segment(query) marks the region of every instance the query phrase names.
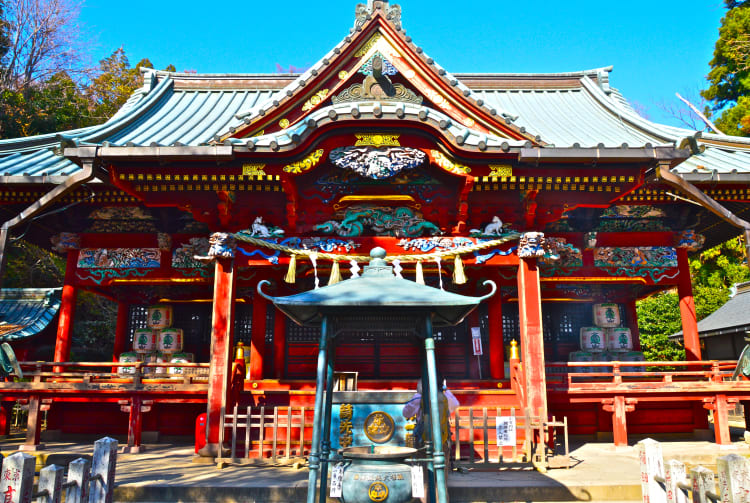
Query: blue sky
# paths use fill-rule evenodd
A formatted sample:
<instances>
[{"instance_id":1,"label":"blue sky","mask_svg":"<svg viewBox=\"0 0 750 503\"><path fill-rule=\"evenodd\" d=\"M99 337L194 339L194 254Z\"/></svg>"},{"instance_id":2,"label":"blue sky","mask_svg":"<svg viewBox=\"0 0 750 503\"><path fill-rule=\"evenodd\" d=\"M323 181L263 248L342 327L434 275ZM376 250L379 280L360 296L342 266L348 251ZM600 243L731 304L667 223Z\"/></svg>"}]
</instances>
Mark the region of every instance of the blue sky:
<instances>
[{"instance_id":1,"label":"blue sky","mask_svg":"<svg viewBox=\"0 0 750 503\"><path fill-rule=\"evenodd\" d=\"M698 101L698 91L706 86L705 80L724 8L722 0L667 2L632 0L625 2L578 1L574 2L507 2L499 0L474 0L470 2L439 2L424 0L401 0L402 20L407 33L434 59L451 72L564 72L614 65L611 83L652 120L680 125L661 109L664 104L678 106L675 91ZM132 64L147 56L158 69L173 63L179 71L192 69L200 73L274 73L278 66L306 67L317 61L347 34L354 21L355 0L261 2L254 0L217 2L132 0L125 4L108 0L86 0L81 11L81 21L92 38L95 59L101 59L122 45Z\"/></svg>"}]
</instances>

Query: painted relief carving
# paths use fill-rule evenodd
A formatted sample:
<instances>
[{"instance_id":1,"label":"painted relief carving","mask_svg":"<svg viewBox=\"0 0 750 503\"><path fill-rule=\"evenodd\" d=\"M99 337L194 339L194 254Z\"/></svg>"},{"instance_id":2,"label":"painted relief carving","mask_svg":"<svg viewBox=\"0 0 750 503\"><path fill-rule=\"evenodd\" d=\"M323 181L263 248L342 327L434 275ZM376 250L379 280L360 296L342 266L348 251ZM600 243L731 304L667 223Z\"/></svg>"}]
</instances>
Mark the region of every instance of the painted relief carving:
<instances>
[{"instance_id":1,"label":"painted relief carving","mask_svg":"<svg viewBox=\"0 0 750 503\"><path fill-rule=\"evenodd\" d=\"M404 147L341 147L335 149L330 153L329 158L337 167L351 170L364 177L374 179L387 179L406 169L412 169L424 163L426 156L421 150Z\"/></svg>"},{"instance_id":2,"label":"painted relief carving","mask_svg":"<svg viewBox=\"0 0 750 503\"><path fill-rule=\"evenodd\" d=\"M450 193L442 189L439 182L425 173L415 169L402 172L389 179L379 180L361 177L353 171L345 171L339 170L329 173L317 179L312 186L305 188L301 191L307 198L316 198L326 204L343 195L355 194L363 187L383 186L387 185L389 190L393 190L400 194L406 194L418 197L422 201L429 204L437 197L446 198L451 197Z\"/></svg>"},{"instance_id":3,"label":"painted relief carving","mask_svg":"<svg viewBox=\"0 0 750 503\"><path fill-rule=\"evenodd\" d=\"M469 235L473 237L485 237L483 236L492 237L499 236L503 234L503 223L498 216L494 216L491 222L484 227L484 229L470 229Z\"/></svg>"},{"instance_id":4,"label":"painted relief carving","mask_svg":"<svg viewBox=\"0 0 750 503\"><path fill-rule=\"evenodd\" d=\"M659 231L670 230L666 223L667 215L662 209L646 205L616 205L608 208L602 213L599 224L596 230L602 232L630 232Z\"/></svg>"},{"instance_id":5,"label":"painted relief carving","mask_svg":"<svg viewBox=\"0 0 750 503\"><path fill-rule=\"evenodd\" d=\"M208 253L208 257L214 258L216 257L229 258L233 258L236 247L236 240L233 235L228 233L217 232L210 235L209 240L210 247Z\"/></svg>"},{"instance_id":6,"label":"painted relief carving","mask_svg":"<svg viewBox=\"0 0 750 503\"><path fill-rule=\"evenodd\" d=\"M704 244L705 240L705 236L697 233L693 230L685 230L680 234L678 242L678 248L685 248L689 251L696 251L702 248Z\"/></svg>"},{"instance_id":7,"label":"painted relief carving","mask_svg":"<svg viewBox=\"0 0 750 503\"><path fill-rule=\"evenodd\" d=\"M184 243L173 251L172 258L172 268L191 269L205 267L205 264L194 259L193 256L204 256L208 254L209 246L209 242L208 238L191 238L188 243Z\"/></svg>"},{"instance_id":8,"label":"painted relief carving","mask_svg":"<svg viewBox=\"0 0 750 503\"><path fill-rule=\"evenodd\" d=\"M91 222L87 232L95 233L118 232L122 233L137 232L149 233L153 232L157 232L153 217L144 208L133 206L125 207L106 207L95 210L88 217Z\"/></svg>"},{"instance_id":9,"label":"painted relief carving","mask_svg":"<svg viewBox=\"0 0 750 503\"><path fill-rule=\"evenodd\" d=\"M674 248L668 247L602 247L594 249L594 263L596 267L643 267L647 266L656 267L677 267L677 256Z\"/></svg>"},{"instance_id":10,"label":"painted relief carving","mask_svg":"<svg viewBox=\"0 0 750 503\"><path fill-rule=\"evenodd\" d=\"M337 95L332 96L331 100L333 104L337 104L349 102L355 102L373 100L382 101L405 102L407 103L422 104L423 98L401 84L396 83L392 85L392 94L387 94L370 88L370 93L366 92L363 84L357 83L344 90Z\"/></svg>"},{"instance_id":11,"label":"painted relief carving","mask_svg":"<svg viewBox=\"0 0 750 503\"><path fill-rule=\"evenodd\" d=\"M357 73L368 75L373 75L373 62L375 58L380 58L382 62L382 69L380 70L383 75L390 75L388 76L396 75L399 71L377 50L369 59L369 60L362 65Z\"/></svg>"},{"instance_id":12,"label":"painted relief carving","mask_svg":"<svg viewBox=\"0 0 750 503\"><path fill-rule=\"evenodd\" d=\"M310 170L318 164L323 156L324 150L319 148L300 161L288 165L283 168L283 171L289 173L298 174Z\"/></svg>"},{"instance_id":13,"label":"painted relief carving","mask_svg":"<svg viewBox=\"0 0 750 503\"><path fill-rule=\"evenodd\" d=\"M518 253L519 258L526 258L543 257L546 252L545 248L546 240L543 232L527 232L522 235L519 242Z\"/></svg>"},{"instance_id":14,"label":"painted relief carving","mask_svg":"<svg viewBox=\"0 0 750 503\"><path fill-rule=\"evenodd\" d=\"M400 146L399 139L400 135L396 134L362 133L364 134L355 134L356 140L354 147L369 146L379 147L392 146Z\"/></svg>"},{"instance_id":15,"label":"painted relief carving","mask_svg":"<svg viewBox=\"0 0 750 503\"><path fill-rule=\"evenodd\" d=\"M578 268L583 266L582 251L571 244L568 244L564 238L548 237L546 240L548 245L548 249L544 256L540 258L540 263L547 266L551 266L557 269L568 268Z\"/></svg>"},{"instance_id":16,"label":"painted relief carving","mask_svg":"<svg viewBox=\"0 0 750 503\"><path fill-rule=\"evenodd\" d=\"M160 252L158 248L101 248L97 249L80 249L77 266L79 268L106 268L113 269L136 268L156 268L160 267Z\"/></svg>"},{"instance_id":17,"label":"painted relief carving","mask_svg":"<svg viewBox=\"0 0 750 503\"><path fill-rule=\"evenodd\" d=\"M378 31L355 53L354 57L360 58L367 54L370 49L376 45L378 41L383 37ZM358 10L360 6L365 7L365 6L361 4L357 6Z\"/></svg>"},{"instance_id":18,"label":"painted relief carving","mask_svg":"<svg viewBox=\"0 0 750 503\"><path fill-rule=\"evenodd\" d=\"M315 226L314 230L329 234L335 234L348 237L361 236L367 228L376 235L402 237L417 237L425 234L432 235L440 234L440 229L432 223L423 219L421 214L407 207L385 207L366 205L357 205L347 209L341 221L331 220Z\"/></svg>"},{"instance_id":19,"label":"painted relief carving","mask_svg":"<svg viewBox=\"0 0 750 503\"><path fill-rule=\"evenodd\" d=\"M158 248L162 251L167 251L171 250L172 242L171 235L166 233L158 233L157 236Z\"/></svg>"},{"instance_id":20,"label":"painted relief carving","mask_svg":"<svg viewBox=\"0 0 750 503\"><path fill-rule=\"evenodd\" d=\"M255 219L250 230L250 236L253 237L267 238L270 237L279 237L284 235L285 231L278 227L272 225L268 225L264 223L262 217L258 216Z\"/></svg>"},{"instance_id":21,"label":"painted relief carving","mask_svg":"<svg viewBox=\"0 0 750 503\"><path fill-rule=\"evenodd\" d=\"M52 250L58 253L65 253L69 251L80 249L80 236L75 233L63 232L51 237L51 242L53 245Z\"/></svg>"},{"instance_id":22,"label":"painted relief carving","mask_svg":"<svg viewBox=\"0 0 750 503\"><path fill-rule=\"evenodd\" d=\"M435 250L442 251L460 249L475 244L476 240L464 237L431 237L427 238L407 239L402 239L398 242L398 246L407 251L413 250L425 253Z\"/></svg>"}]
</instances>

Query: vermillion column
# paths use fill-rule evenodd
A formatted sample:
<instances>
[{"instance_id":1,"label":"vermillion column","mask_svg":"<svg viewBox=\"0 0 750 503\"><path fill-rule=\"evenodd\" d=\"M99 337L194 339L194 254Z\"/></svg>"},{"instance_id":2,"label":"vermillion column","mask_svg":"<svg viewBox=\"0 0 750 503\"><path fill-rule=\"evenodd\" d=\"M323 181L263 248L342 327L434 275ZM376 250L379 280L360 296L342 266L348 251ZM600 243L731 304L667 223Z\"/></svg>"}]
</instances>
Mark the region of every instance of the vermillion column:
<instances>
[{"instance_id":1,"label":"vermillion column","mask_svg":"<svg viewBox=\"0 0 750 503\"><path fill-rule=\"evenodd\" d=\"M74 277L78 258L78 254L77 250L71 250L67 252L67 259L66 270L59 314L58 328L54 356L54 362L66 362L70 360L70 353L74 319L77 296L77 289L74 285ZM61 367L55 367L55 371L59 372L63 370Z\"/></svg>"},{"instance_id":2,"label":"vermillion column","mask_svg":"<svg viewBox=\"0 0 750 503\"><path fill-rule=\"evenodd\" d=\"M502 302L500 292L499 292L488 300L488 323L490 379L499 380L505 379L503 334L502 313Z\"/></svg>"},{"instance_id":3,"label":"vermillion column","mask_svg":"<svg viewBox=\"0 0 750 503\"><path fill-rule=\"evenodd\" d=\"M286 344L286 318L284 314L277 309L274 314L274 335L273 339L274 349L274 377L281 380L284 376L284 371Z\"/></svg>"},{"instance_id":4,"label":"vermillion column","mask_svg":"<svg viewBox=\"0 0 750 503\"><path fill-rule=\"evenodd\" d=\"M527 405L534 415L538 414L546 420L547 403L545 367L543 341L541 301L541 291L536 257L543 255L544 251L539 241L544 239L542 233L527 233L522 236L519 247L518 291L519 307L519 323L523 365L526 379Z\"/></svg>"},{"instance_id":5,"label":"vermillion column","mask_svg":"<svg viewBox=\"0 0 750 503\"><path fill-rule=\"evenodd\" d=\"M211 236L212 248L210 252L216 253L215 276L212 321L211 356L207 405L207 444L199 452L200 456L214 457L220 454L219 436L222 416L225 410L230 389L231 353L233 341L235 280L234 267L234 239L231 235L216 233ZM220 240L220 245L214 243Z\"/></svg>"},{"instance_id":6,"label":"vermillion column","mask_svg":"<svg viewBox=\"0 0 750 503\"><path fill-rule=\"evenodd\" d=\"M253 299L253 307L251 331L250 359L249 380L260 380L263 378L264 356L266 327L267 305L267 301L256 293Z\"/></svg>"},{"instance_id":7,"label":"vermillion column","mask_svg":"<svg viewBox=\"0 0 750 503\"><path fill-rule=\"evenodd\" d=\"M122 302L118 302L118 306L116 323L114 347L113 352L113 361L117 362L121 353L127 351L128 343L128 330L129 304Z\"/></svg>"},{"instance_id":8,"label":"vermillion column","mask_svg":"<svg viewBox=\"0 0 750 503\"><path fill-rule=\"evenodd\" d=\"M696 361L702 359L697 324L697 318L693 296L688 257L688 249L680 246L677 250L678 267L679 271L678 285L679 305L687 361Z\"/></svg>"}]
</instances>

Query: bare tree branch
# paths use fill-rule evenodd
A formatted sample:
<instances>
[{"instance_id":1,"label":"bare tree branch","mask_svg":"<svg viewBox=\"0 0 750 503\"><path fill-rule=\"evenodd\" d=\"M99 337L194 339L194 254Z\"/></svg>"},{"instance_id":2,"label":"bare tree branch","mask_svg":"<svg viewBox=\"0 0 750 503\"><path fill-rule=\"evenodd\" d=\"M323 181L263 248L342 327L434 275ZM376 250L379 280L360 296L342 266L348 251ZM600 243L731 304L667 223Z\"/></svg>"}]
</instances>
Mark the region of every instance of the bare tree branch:
<instances>
[{"instance_id":1,"label":"bare tree branch","mask_svg":"<svg viewBox=\"0 0 750 503\"><path fill-rule=\"evenodd\" d=\"M681 96L679 93L675 93L678 99L685 103L693 113L699 117L711 130L718 134L723 134L715 125L712 121L711 121L702 113L689 101Z\"/></svg>"},{"instance_id":2,"label":"bare tree branch","mask_svg":"<svg viewBox=\"0 0 750 503\"><path fill-rule=\"evenodd\" d=\"M58 73L64 72L74 79L79 79L88 75L89 70L84 63L86 52L78 19L81 4L80 0L16 0L7 4L5 15L9 31L9 50L1 62L4 68L0 76L0 89L10 89L18 91L25 91Z\"/></svg>"}]
</instances>

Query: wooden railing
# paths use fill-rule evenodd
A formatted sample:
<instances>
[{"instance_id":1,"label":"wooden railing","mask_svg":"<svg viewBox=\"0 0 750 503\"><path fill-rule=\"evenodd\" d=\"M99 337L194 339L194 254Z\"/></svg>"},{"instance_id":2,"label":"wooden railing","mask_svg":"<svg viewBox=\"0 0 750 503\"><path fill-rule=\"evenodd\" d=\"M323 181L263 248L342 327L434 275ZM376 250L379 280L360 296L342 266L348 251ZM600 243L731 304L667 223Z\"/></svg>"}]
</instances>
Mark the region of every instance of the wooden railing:
<instances>
[{"instance_id":1,"label":"wooden railing","mask_svg":"<svg viewBox=\"0 0 750 503\"><path fill-rule=\"evenodd\" d=\"M209 363L146 363L140 362L130 363L108 362L20 362L23 375L23 379L13 376L4 382L0 382L0 392L5 390L22 391L47 391L68 389L79 390L117 389L128 390L135 389L147 391L159 384L169 383L175 386L173 390L185 390L199 388L207 388Z\"/></svg>"},{"instance_id":2,"label":"wooden railing","mask_svg":"<svg viewBox=\"0 0 750 503\"><path fill-rule=\"evenodd\" d=\"M592 386L600 387L604 384L612 385L635 384L659 386L665 384L674 385L678 387L691 386L702 383L707 385L728 382L736 366L737 361L665 361L631 362L611 361L607 362L546 362L547 382L549 387L562 387L570 389L586 389Z\"/></svg>"}]
</instances>

